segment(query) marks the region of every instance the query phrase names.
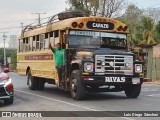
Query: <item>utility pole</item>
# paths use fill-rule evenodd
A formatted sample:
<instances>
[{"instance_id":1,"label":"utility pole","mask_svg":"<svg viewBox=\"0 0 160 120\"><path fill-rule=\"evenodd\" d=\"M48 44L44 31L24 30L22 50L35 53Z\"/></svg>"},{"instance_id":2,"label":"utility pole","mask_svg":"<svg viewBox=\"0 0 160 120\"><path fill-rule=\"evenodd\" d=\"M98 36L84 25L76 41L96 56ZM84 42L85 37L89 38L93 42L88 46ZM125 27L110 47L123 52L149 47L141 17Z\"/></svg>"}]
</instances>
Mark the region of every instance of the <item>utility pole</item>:
<instances>
[{"instance_id":1,"label":"utility pole","mask_svg":"<svg viewBox=\"0 0 160 120\"><path fill-rule=\"evenodd\" d=\"M4 46L4 67L6 67L6 56L5 45L5 41L7 37L7 36L4 34L9 32L7 32L2 32L3 34Z\"/></svg>"},{"instance_id":2,"label":"utility pole","mask_svg":"<svg viewBox=\"0 0 160 120\"><path fill-rule=\"evenodd\" d=\"M24 26L22 25L25 23L21 22L20 24L21 24L22 31Z\"/></svg>"},{"instance_id":3,"label":"utility pole","mask_svg":"<svg viewBox=\"0 0 160 120\"><path fill-rule=\"evenodd\" d=\"M38 25L42 24L41 23L41 16L39 15L44 14L46 14L46 12L42 13L35 12L37 13L31 13L33 14L37 14L38 16Z\"/></svg>"}]
</instances>

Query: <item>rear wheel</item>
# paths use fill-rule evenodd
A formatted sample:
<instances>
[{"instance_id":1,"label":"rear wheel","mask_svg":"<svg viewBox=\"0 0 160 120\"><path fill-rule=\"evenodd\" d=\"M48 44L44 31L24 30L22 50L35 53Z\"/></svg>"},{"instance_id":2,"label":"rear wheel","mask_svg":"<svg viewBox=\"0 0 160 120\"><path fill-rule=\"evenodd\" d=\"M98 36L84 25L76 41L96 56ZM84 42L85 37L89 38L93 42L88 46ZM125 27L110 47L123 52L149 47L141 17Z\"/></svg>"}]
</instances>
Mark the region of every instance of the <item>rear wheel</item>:
<instances>
[{"instance_id":1,"label":"rear wheel","mask_svg":"<svg viewBox=\"0 0 160 120\"><path fill-rule=\"evenodd\" d=\"M28 85L30 90L36 90L37 89L37 85L38 81L35 76L34 78L31 73L31 72L30 70L27 74L27 83Z\"/></svg>"},{"instance_id":2,"label":"rear wheel","mask_svg":"<svg viewBox=\"0 0 160 120\"><path fill-rule=\"evenodd\" d=\"M141 85L134 85L130 86L127 86L124 91L125 91L126 96L129 98L137 98L139 95L141 91Z\"/></svg>"},{"instance_id":3,"label":"rear wheel","mask_svg":"<svg viewBox=\"0 0 160 120\"><path fill-rule=\"evenodd\" d=\"M86 93L85 88L85 87L80 78L80 71L78 70L74 70L71 75L71 83L70 81L71 94L72 98L76 100L80 100L84 99L85 95L85 91Z\"/></svg>"},{"instance_id":4,"label":"rear wheel","mask_svg":"<svg viewBox=\"0 0 160 120\"><path fill-rule=\"evenodd\" d=\"M13 102L14 98L12 97L9 99L5 99L4 102L5 105L13 104Z\"/></svg>"}]
</instances>

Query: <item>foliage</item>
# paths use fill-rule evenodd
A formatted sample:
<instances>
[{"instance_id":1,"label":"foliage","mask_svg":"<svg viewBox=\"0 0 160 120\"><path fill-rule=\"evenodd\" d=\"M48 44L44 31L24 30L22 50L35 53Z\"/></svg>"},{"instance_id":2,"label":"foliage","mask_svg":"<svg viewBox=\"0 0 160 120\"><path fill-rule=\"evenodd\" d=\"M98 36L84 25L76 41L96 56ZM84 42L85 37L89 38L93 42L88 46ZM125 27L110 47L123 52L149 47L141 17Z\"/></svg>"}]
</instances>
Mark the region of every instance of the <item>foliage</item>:
<instances>
[{"instance_id":1,"label":"foliage","mask_svg":"<svg viewBox=\"0 0 160 120\"><path fill-rule=\"evenodd\" d=\"M111 18L119 16L123 10L124 9L125 9L126 4L125 0L100 0L100 4L101 8L100 10L100 14L103 18L104 17L110 18L113 17Z\"/></svg>"},{"instance_id":2,"label":"foliage","mask_svg":"<svg viewBox=\"0 0 160 120\"><path fill-rule=\"evenodd\" d=\"M95 17L97 15L97 11L99 7L99 0L69 0L67 1L70 6L70 9L73 10L79 10L85 13L86 16L94 15Z\"/></svg>"},{"instance_id":3,"label":"foliage","mask_svg":"<svg viewBox=\"0 0 160 120\"><path fill-rule=\"evenodd\" d=\"M121 17L120 21L121 20L125 23L126 23L129 28L129 37L128 37L130 41L131 41L136 45L153 45L157 43L160 38L160 32L157 31L160 29L159 27L158 29L158 24L156 27L156 23L149 15L148 17L144 10L140 9L135 5L133 4L129 4L127 8L125 14Z\"/></svg>"},{"instance_id":4,"label":"foliage","mask_svg":"<svg viewBox=\"0 0 160 120\"><path fill-rule=\"evenodd\" d=\"M159 44L160 42L160 21L159 21L156 26L156 39Z\"/></svg>"},{"instance_id":5,"label":"foliage","mask_svg":"<svg viewBox=\"0 0 160 120\"><path fill-rule=\"evenodd\" d=\"M153 19L155 23L159 23L157 22L160 21L160 17L158 17L160 14L160 9L154 8L149 8L145 10L145 16L147 16L151 18L152 18L152 21Z\"/></svg>"},{"instance_id":6,"label":"foliage","mask_svg":"<svg viewBox=\"0 0 160 120\"><path fill-rule=\"evenodd\" d=\"M127 25L129 29L129 37L128 35L129 41L132 41L135 45L139 44L143 37L142 33L143 31L143 27L141 21L141 19L143 15L143 10L139 9L136 5L132 4L128 5L128 6L125 12L125 13L119 20L124 22L126 25L127 23Z\"/></svg>"},{"instance_id":7,"label":"foliage","mask_svg":"<svg viewBox=\"0 0 160 120\"><path fill-rule=\"evenodd\" d=\"M6 48L6 60L7 62L7 57L11 57L11 69L14 70L16 69L17 57L16 56L17 52L16 49L12 49ZM3 65L4 63L4 49L2 48L0 48L0 64Z\"/></svg>"},{"instance_id":8,"label":"foliage","mask_svg":"<svg viewBox=\"0 0 160 120\"><path fill-rule=\"evenodd\" d=\"M125 4L126 6L125 0L67 0L67 1L70 6L70 10L79 10L84 12L86 16L91 16L89 15L98 16L107 17L109 18L114 17L118 14L116 13L120 13L121 10L124 9Z\"/></svg>"},{"instance_id":9,"label":"foliage","mask_svg":"<svg viewBox=\"0 0 160 120\"><path fill-rule=\"evenodd\" d=\"M155 38L154 35L155 31L154 26L155 25L153 20L151 18L147 17L143 17L142 21L144 29L143 34L143 39L142 44L149 45L156 44Z\"/></svg>"}]
</instances>

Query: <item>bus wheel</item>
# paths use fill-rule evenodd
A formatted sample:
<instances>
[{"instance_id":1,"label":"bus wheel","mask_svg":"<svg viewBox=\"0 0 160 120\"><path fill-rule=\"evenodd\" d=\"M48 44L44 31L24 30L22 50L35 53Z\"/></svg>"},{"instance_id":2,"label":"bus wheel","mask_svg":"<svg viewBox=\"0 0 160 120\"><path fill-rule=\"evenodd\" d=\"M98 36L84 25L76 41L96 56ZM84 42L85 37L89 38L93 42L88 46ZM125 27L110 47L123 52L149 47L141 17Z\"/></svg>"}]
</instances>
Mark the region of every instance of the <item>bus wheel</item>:
<instances>
[{"instance_id":1,"label":"bus wheel","mask_svg":"<svg viewBox=\"0 0 160 120\"><path fill-rule=\"evenodd\" d=\"M29 87L30 90L36 90L37 88L37 81L36 77L33 77L30 71L27 73L27 83Z\"/></svg>"},{"instance_id":2,"label":"bus wheel","mask_svg":"<svg viewBox=\"0 0 160 120\"><path fill-rule=\"evenodd\" d=\"M72 98L76 100L80 100L84 99L85 95L85 87L80 78L80 71L78 70L74 70L71 75L70 89Z\"/></svg>"},{"instance_id":3,"label":"bus wheel","mask_svg":"<svg viewBox=\"0 0 160 120\"><path fill-rule=\"evenodd\" d=\"M141 85L134 85L126 87L124 91L125 91L126 96L129 98L137 98L139 95L141 91Z\"/></svg>"},{"instance_id":4,"label":"bus wheel","mask_svg":"<svg viewBox=\"0 0 160 120\"><path fill-rule=\"evenodd\" d=\"M39 78L38 81L38 88L37 89L39 90L43 90L45 85L45 80L44 82L42 78Z\"/></svg>"}]
</instances>

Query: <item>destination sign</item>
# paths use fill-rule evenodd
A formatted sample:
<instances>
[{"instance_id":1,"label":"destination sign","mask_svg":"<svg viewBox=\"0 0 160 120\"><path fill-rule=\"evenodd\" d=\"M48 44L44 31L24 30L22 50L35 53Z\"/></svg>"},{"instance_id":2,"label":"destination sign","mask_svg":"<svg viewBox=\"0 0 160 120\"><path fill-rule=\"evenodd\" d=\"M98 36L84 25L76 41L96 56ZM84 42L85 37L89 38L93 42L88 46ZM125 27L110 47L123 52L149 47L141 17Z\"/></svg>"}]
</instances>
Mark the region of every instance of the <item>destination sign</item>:
<instances>
[{"instance_id":1,"label":"destination sign","mask_svg":"<svg viewBox=\"0 0 160 120\"><path fill-rule=\"evenodd\" d=\"M95 32L83 31L71 31L70 34L77 35L90 36L94 36L95 34Z\"/></svg>"},{"instance_id":2,"label":"destination sign","mask_svg":"<svg viewBox=\"0 0 160 120\"><path fill-rule=\"evenodd\" d=\"M113 23L105 22L98 22L90 21L88 22L87 23L87 28L92 29L105 30L113 30L114 28L114 24Z\"/></svg>"}]
</instances>

